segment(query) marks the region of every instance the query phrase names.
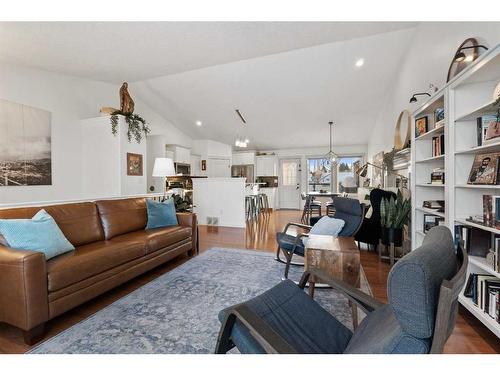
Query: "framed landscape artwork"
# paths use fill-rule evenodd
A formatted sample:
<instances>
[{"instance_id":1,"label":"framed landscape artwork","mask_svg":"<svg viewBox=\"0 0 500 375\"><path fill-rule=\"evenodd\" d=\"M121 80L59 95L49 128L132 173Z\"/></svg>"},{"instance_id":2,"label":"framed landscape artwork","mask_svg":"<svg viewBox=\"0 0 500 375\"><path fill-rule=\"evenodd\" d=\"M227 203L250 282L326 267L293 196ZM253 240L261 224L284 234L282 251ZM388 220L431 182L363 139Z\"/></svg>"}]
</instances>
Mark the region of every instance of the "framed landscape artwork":
<instances>
[{"instance_id":1,"label":"framed landscape artwork","mask_svg":"<svg viewBox=\"0 0 500 375\"><path fill-rule=\"evenodd\" d=\"M143 176L143 154L127 153L127 175L132 176Z\"/></svg>"},{"instance_id":2,"label":"framed landscape artwork","mask_svg":"<svg viewBox=\"0 0 500 375\"><path fill-rule=\"evenodd\" d=\"M51 146L51 113L44 110L4 100L0 99L0 187L7 186L52 185Z\"/></svg>"}]
</instances>

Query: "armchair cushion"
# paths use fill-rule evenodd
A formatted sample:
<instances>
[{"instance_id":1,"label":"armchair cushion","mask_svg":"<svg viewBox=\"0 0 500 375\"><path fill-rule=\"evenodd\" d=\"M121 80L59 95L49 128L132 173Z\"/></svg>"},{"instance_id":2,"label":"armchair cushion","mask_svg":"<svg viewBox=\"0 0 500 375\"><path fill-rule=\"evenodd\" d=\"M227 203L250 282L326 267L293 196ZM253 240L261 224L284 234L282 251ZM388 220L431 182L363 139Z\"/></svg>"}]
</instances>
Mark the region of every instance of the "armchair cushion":
<instances>
[{"instance_id":1,"label":"armchair cushion","mask_svg":"<svg viewBox=\"0 0 500 375\"><path fill-rule=\"evenodd\" d=\"M349 354L423 354L429 353L430 347L430 340L417 338L405 333L395 316L390 305L385 305L371 313L365 318L355 332L344 353Z\"/></svg>"},{"instance_id":2,"label":"armchair cushion","mask_svg":"<svg viewBox=\"0 0 500 375\"><path fill-rule=\"evenodd\" d=\"M343 220L345 224L342 229L338 235L343 236L351 236L355 234L358 230L363 219L363 208L358 200L344 197L334 197L334 203L336 210L334 217L337 219Z\"/></svg>"},{"instance_id":3,"label":"armchair cushion","mask_svg":"<svg viewBox=\"0 0 500 375\"><path fill-rule=\"evenodd\" d=\"M330 235L336 237L338 236L345 224L345 221L340 219L334 218L327 216L323 216L310 230L309 234L318 235Z\"/></svg>"},{"instance_id":4,"label":"armchair cushion","mask_svg":"<svg viewBox=\"0 0 500 375\"><path fill-rule=\"evenodd\" d=\"M428 338L432 336L434 329L434 324L441 283L444 279L449 280L455 275L458 266L450 231L445 227L439 226L432 229L425 238L421 247L411 252L397 262L391 271L388 278L388 298L396 317L404 331L418 338Z\"/></svg>"},{"instance_id":5,"label":"armchair cushion","mask_svg":"<svg viewBox=\"0 0 500 375\"><path fill-rule=\"evenodd\" d=\"M343 353L352 336L352 332L331 315L312 299L301 289L290 280L285 280L271 289L244 303L261 318L288 343L300 353ZM263 349L250 334L247 328L237 321L231 333L231 340L239 349L243 353L264 353ZM230 308L219 313L219 319L222 321Z\"/></svg>"},{"instance_id":6,"label":"armchair cushion","mask_svg":"<svg viewBox=\"0 0 500 375\"><path fill-rule=\"evenodd\" d=\"M304 256L304 247L302 241L299 241L295 247L295 251L294 249L294 245L297 237L282 232L278 232L276 235L278 244L279 244L281 248L286 250L289 252L293 251L297 254L301 256Z\"/></svg>"}]
</instances>

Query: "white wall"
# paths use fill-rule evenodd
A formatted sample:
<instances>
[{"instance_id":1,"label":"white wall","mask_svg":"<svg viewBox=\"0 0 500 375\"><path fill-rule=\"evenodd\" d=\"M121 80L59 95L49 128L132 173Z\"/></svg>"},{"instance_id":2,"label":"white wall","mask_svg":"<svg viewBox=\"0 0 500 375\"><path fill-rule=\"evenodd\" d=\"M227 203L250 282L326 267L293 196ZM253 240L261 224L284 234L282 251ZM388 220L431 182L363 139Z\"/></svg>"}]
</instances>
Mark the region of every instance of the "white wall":
<instances>
[{"instance_id":1,"label":"white wall","mask_svg":"<svg viewBox=\"0 0 500 375\"><path fill-rule=\"evenodd\" d=\"M30 201L48 201L53 200L76 199L80 198L82 194L82 153L80 120L98 116L100 107L107 106L119 107L118 85L89 80L28 68L4 64L0 64L0 98L50 111L52 115L52 174L53 180L51 186L10 187L1 187L0 192L0 203L14 203ZM167 120L160 116L134 95L134 83L128 86L136 104L136 112L142 115L149 123L153 134L165 134L168 143L182 144L187 147L191 147L191 139Z\"/></svg>"},{"instance_id":2,"label":"white wall","mask_svg":"<svg viewBox=\"0 0 500 375\"><path fill-rule=\"evenodd\" d=\"M232 146L227 144L211 140L192 140L192 146L191 153L196 155L200 155L201 160L206 160L206 171L200 171L202 176L210 176L210 159L223 159L231 161L232 155ZM224 176L213 176L216 177L226 177ZM230 175L230 169L229 171L229 177Z\"/></svg>"},{"instance_id":3,"label":"white wall","mask_svg":"<svg viewBox=\"0 0 500 375\"><path fill-rule=\"evenodd\" d=\"M404 109L408 109L412 112L421 105L425 98L421 96L417 103L409 104L409 99L414 92L429 92L429 84L432 83L440 88L446 83L447 74L449 66L457 48L467 37L475 37L485 42L490 46L494 46L500 42L500 23L465 23L421 23L417 28L412 42L408 47L408 51L400 64L399 70L395 76L393 84L389 87L385 103L379 113L373 128L368 146L368 161L379 151L390 151L393 146L394 131L398 115Z\"/></svg>"},{"instance_id":4,"label":"white wall","mask_svg":"<svg viewBox=\"0 0 500 375\"><path fill-rule=\"evenodd\" d=\"M199 224L203 225L207 224L207 217L215 217L219 218L219 226L236 227L244 228L246 224L245 221L245 178L200 178L198 179L193 179L193 197L194 211L197 215Z\"/></svg>"}]
</instances>

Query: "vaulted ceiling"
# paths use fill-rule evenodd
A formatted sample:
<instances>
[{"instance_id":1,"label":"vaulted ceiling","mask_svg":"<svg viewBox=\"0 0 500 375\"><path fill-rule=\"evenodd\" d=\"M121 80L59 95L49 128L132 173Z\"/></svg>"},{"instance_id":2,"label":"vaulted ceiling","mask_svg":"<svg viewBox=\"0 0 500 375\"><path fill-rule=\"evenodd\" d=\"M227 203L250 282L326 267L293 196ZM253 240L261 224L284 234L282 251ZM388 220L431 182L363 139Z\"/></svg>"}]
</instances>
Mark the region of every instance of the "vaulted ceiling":
<instances>
[{"instance_id":1,"label":"vaulted ceiling","mask_svg":"<svg viewBox=\"0 0 500 375\"><path fill-rule=\"evenodd\" d=\"M402 57L408 49L416 23L267 22L102 23L0 23L0 61L25 65L66 74L115 83L129 80L132 96L136 95L193 138L206 138L233 144L236 136L249 137L252 146L260 149L323 146L328 144L328 121L335 121L335 144L366 144L373 124L384 101L384 97L394 80ZM248 125L243 125L234 111L237 107L245 117ZM362 58L365 65L356 68L355 62ZM195 126L196 121L202 121L202 127Z\"/></svg>"}]
</instances>

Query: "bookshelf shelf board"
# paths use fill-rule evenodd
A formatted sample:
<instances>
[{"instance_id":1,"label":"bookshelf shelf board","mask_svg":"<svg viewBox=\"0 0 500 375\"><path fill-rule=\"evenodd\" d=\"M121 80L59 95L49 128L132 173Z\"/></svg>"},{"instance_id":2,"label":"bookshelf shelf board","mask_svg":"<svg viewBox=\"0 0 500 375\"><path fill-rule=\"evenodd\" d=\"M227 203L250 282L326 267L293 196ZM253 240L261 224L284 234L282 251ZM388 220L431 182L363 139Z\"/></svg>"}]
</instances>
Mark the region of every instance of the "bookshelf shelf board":
<instances>
[{"instance_id":1,"label":"bookshelf shelf board","mask_svg":"<svg viewBox=\"0 0 500 375\"><path fill-rule=\"evenodd\" d=\"M472 222L467 221L466 219L459 218L455 220L458 224L459 223L463 225L466 225L480 229L493 233L498 234L500 234L500 230L495 228L479 224Z\"/></svg>"},{"instance_id":2,"label":"bookshelf shelf board","mask_svg":"<svg viewBox=\"0 0 500 375\"><path fill-rule=\"evenodd\" d=\"M428 187L439 188L443 188L446 186L443 184L439 184L423 183L419 183L421 184L416 184L417 187Z\"/></svg>"},{"instance_id":3,"label":"bookshelf shelf board","mask_svg":"<svg viewBox=\"0 0 500 375\"><path fill-rule=\"evenodd\" d=\"M438 211L423 207L416 207L415 209L419 211L423 212L427 214L429 214L445 218L445 213L440 212L436 212Z\"/></svg>"},{"instance_id":4,"label":"bookshelf shelf board","mask_svg":"<svg viewBox=\"0 0 500 375\"><path fill-rule=\"evenodd\" d=\"M496 143L487 144L470 148L468 149L456 151L455 154L474 154L479 152L500 151L500 142L494 142Z\"/></svg>"},{"instance_id":5,"label":"bookshelf shelf board","mask_svg":"<svg viewBox=\"0 0 500 375\"><path fill-rule=\"evenodd\" d=\"M436 156L422 159L416 161L416 163L423 163L436 161L440 160L444 160L444 155L445 157L444 153L443 155Z\"/></svg>"},{"instance_id":6,"label":"bookshelf shelf board","mask_svg":"<svg viewBox=\"0 0 500 375\"><path fill-rule=\"evenodd\" d=\"M467 113L465 113L459 116L454 120L457 121L466 121L475 120L476 118L481 116L487 114L495 113L497 109L495 105L494 104L495 102L496 101L492 100L487 103L478 107Z\"/></svg>"},{"instance_id":7,"label":"bookshelf shelf board","mask_svg":"<svg viewBox=\"0 0 500 375\"><path fill-rule=\"evenodd\" d=\"M477 318L493 332L500 338L500 324L498 323L492 318L473 303L471 299L463 296L463 294L459 294L459 302Z\"/></svg>"},{"instance_id":8,"label":"bookshelf shelf board","mask_svg":"<svg viewBox=\"0 0 500 375\"><path fill-rule=\"evenodd\" d=\"M500 189L500 185L481 185L463 184L457 184L459 185L455 185L455 188L474 189Z\"/></svg>"},{"instance_id":9,"label":"bookshelf shelf board","mask_svg":"<svg viewBox=\"0 0 500 375\"><path fill-rule=\"evenodd\" d=\"M500 278L500 273L495 271L487 262L485 258L474 256L469 256L468 258L470 263L475 265L480 268L484 271L496 277Z\"/></svg>"},{"instance_id":10,"label":"bookshelf shelf board","mask_svg":"<svg viewBox=\"0 0 500 375\"><path fill-rule=\"evenodd\" d=\"M442 126L438 128L435 128L415 138L415 141L427 139L431 139L432 137L437 136L445 132L444 131L445 126Z\"/></svg>"}]
</instances>

